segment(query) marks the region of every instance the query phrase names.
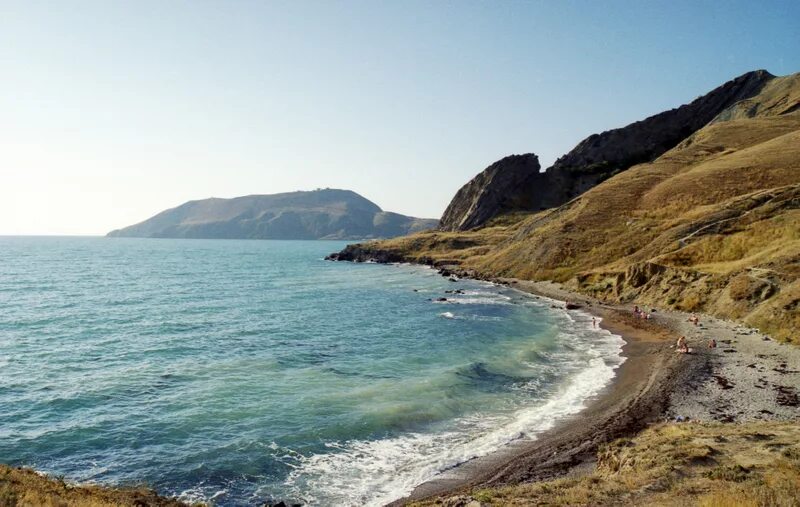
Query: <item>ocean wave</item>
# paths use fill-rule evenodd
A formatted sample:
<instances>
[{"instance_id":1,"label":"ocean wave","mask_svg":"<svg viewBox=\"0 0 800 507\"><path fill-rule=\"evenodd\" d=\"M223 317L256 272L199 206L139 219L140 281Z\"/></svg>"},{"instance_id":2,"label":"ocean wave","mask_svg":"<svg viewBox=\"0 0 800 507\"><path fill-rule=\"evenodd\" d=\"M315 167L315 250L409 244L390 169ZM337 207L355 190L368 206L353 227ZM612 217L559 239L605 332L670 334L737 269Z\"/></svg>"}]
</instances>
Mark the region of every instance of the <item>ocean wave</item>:
<instances>
[{"instance_id":1,"label":"ocean wave","mask_svg":"<svg viewBox=\"0 0 800 507\"><path fill-rule=\"evenodd\" d=\"M599 345L602 353L588 360L586 367L575 373L545 399L533 406L518 410L511 417L488 414L465 417L453 422L448 430L429 433L412 433L397 437L378 440L356 440L329 444L330 453L315 454L301 459L300 465L287 478L285 485L300 498L311 504L364 505L381 505L407 495L418 485L434 478L462 463L490 453L516 440L530 438L553 427L557 422L582 410L590 399L600 393L614 377L616 368L625 360L620 355L623 342L621 338L606 331L597 329L591 331L595 344ZM472 373L482 378L487 374L494 379L496 375L477 362L467 369L465 375ZM588 338L582 333L575 333L580 338Z\"/></svg>"},{"instance_id":2,"label":"ocean wave","mask_svg":"<svg viewBox=\"0 0 800 507\"><path fill-rule=\"evenodd\" d=\"M499 384L511 384L517 382L523 382L528 380L527 377L516 377L492 371L482 362L475 362L456 370L455 374L460 377L465 378L474 382L487 382Z\"/></svg>"},{"instance_id":3,"label":"ocean wave","mask_svg":"<svg viewBox=\"0 0 800 507\"><path fill-rule=\"evenodd\" d=\"M448 311L437 314L444 319L461 320L466 320L486 322L498 322L504 320L504 318L500 316L491 316L474 314L468 315L457 315Z\"/></svg>"},{"instance_id":4,"label":"ocean wave","mask_svg":"<svg viewBox=\"0 0 800 507\"><path fill-rule=\"evenodd\" d=\"M459 304L466 305L470 304L491 305L506 305L511 304L511 298L499 294L495 295L480 297L450 297L445 300L447 301L435 301L439 303L452 304Z\"/></svg>"}]
</instances>

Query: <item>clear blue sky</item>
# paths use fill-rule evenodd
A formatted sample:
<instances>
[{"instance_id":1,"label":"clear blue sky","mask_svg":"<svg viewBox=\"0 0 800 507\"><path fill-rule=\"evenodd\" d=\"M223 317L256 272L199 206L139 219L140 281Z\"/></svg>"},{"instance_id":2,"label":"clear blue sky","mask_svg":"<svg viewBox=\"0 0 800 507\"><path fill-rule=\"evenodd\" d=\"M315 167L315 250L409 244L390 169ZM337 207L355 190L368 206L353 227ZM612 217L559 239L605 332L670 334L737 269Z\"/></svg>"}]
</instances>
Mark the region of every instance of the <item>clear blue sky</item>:
<instances>
[{"instance_id":1,"label":"clear blue sky","mask_svg":"<svg viewBox=\"0 0 800 507\"><path fill-rule=\"evenodd\" d=\"M353 189L390 211L437 218L457 189L491 162L511 153L536 152L545 167L589 134L616 127L687 102L741 73L762 67L779 76L800 71L800 2L668 1L660 2L546 1L424 2L248 1L0 2L0 234L100 234L138 221L190 199L332 187Z\"/></svg>"}]
</instances>

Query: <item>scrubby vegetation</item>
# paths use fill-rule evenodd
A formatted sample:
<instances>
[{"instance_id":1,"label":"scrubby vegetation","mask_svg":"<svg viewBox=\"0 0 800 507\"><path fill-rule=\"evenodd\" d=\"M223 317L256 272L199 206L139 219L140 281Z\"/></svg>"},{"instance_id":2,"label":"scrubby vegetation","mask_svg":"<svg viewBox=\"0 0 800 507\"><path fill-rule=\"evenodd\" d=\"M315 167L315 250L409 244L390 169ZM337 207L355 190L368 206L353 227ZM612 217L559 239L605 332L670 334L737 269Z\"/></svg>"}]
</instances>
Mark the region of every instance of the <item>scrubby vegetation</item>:
<instances>
[{"instance_id":1,"label":"scrubby vegetation","mask_svg":"<svg viewBox=\"0 0 800 507\"><path fill-rule=\"evenodd\" d=\"M600 449L595 470L588 475L545 482L474 491L469 496L425 502L416 505L445 504L455 506L477 502L484 505L523 506L546 505L651 505L673 506L694 505L711 507L724 506L800 506L800 425L793 423L769 423L761 422L741 425L714 423L659 424L648 429L631 439L618 440Z\"/></svg>"},{"instance_id":2,"label":"scrubby vegetation","mask_svg":"<svg viewBox=\"0 0 800 507\"><path fill-rule=\"evenodd\" d=\"M146 488L123 488L117 489L91 485L74 486L59 478L50 478L29 469L16 468L0 465L0 507L104 507L127 506L180 507L188 505L174 499L165 498Z\"/></svg>"}]
</instances>

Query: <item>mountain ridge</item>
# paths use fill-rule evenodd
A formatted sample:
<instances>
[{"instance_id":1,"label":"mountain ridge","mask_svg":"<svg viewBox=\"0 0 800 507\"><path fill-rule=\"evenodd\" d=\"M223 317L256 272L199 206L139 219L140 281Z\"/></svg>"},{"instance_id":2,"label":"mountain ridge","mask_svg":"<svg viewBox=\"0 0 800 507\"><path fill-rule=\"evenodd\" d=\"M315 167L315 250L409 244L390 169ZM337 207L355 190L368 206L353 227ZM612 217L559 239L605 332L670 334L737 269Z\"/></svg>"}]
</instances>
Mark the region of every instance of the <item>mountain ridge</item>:
<instances>
[{"instance_id":1,"label":"mountain ridge","mask_svg":"<svg viewBox=\"0 0 800 507\"><path fill-rule=\"evenodd\" d=\"M254 194L230 198L212 198L188 201L176 207L165 210L142 222L109 232L108 237L196 238L215 239L352 239L393 237L435 227L438 221L434 219L420 219L382 210L378 205L351 190L331 189L310 190L272 194Z\"/></svg>"},{"instance_id":2,"label":"mountain ridge","mask_svg":"<svg viewBox=\"0 0 800 507\"><path fill-rule=\"evenodd\" d=\"M558 158L553 165L542 172L507 162L508 157L495 162L460 189L443 214L439 227L446 231L465 230L483 225L494 217L510 211L538 211L559 206L614 175L640 163L652 161L741 101L759 94L775 77L765 70L755 70L734 78L687 104L655 114L622 127L591 135L581 141L569 152ZM482 179L485 189L475 188ZM498 193L504 194L503 200L492 196ZM491 178L486 177L486 173L493 173Z\"/></svg>"},{"instance_id":3,"label":"mountain ridge","mask_svg":"<svg viewBox=\"0 0 800 507\"><path fill-rule=\"evenodd\" d=\"M352 245L331 257L335 259L420 262L467 276L490 279L551 280L601 300L641 303L691 312L701 311L754 326L781 340L800 344L800 131L800 73L770 79L758 94L731 105L704 126L652 161L637 164L610 177L560 205L543 210L514 210L491 217L485 224L465 230L439 230L386 241Z\"/></svg>"}]
</instances>

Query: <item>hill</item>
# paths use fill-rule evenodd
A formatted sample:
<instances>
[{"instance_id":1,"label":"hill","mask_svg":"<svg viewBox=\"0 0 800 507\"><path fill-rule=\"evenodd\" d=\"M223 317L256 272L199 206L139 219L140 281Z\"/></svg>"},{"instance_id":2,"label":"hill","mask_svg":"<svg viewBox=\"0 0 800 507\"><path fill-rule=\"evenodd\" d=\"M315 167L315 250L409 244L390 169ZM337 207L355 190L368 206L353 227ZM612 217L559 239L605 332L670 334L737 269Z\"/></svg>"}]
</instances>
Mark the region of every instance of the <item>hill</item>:
<instances>
[{"instance_id":1,"label":"hill","mask_svg":"<svg viewBox=\"0 0 800 507\"><path fill-rule=\"evenodd\" d=\"M175 208L164 211L143 222L110 232L108 236L119 237L242 239L342 239L387 238L408 234L436 227L438 221L433 219L421 219L384 211L374 203L352 191L332 189L322 189L267 195L253 195L227 199L213 198L187 202Z\"/></svg>"},{"instance_id":2,"label":"hill","mask_svg":"<svg viewBox=\"0 0 800 507\"><path fill-rule=\"evenodd\" d=\"M634 301L689 311L704 311L721 317L740 320L786 341L800 343L800 123L800 73L784 77L768 77L755 94L735 102L654 160L637 164L610 177L563 204L541 211L510 211L491 218L486 224L469 230L440 230L391 240L352 246L333 257L345 259L405 260L448 266L465 274L483 278L508 277L533 280L556 280L575 290L614 302ZM607 137L611 153L616 145L621 150L631 141L621 133ZM493 187L476 193L491 194Z\"/></svg>"},{"instance_id":3,"label":"hill","mask_svg":"<svg viewBox=\"0 0 800 507\"><path fill-rule=\"evenodd\" d=\"M699 97L690 103L652 116L624 127L589 136L542 173L535 155L511 156L496 162L459 190L442 217L441 226L442 230L466 230L486 224L492 217L515 210L537 211L561 205L610 177L637 164L654 160L733 106L758 94L776 77L763 69L744 74Z\"/></svg>"}]
</instances>

